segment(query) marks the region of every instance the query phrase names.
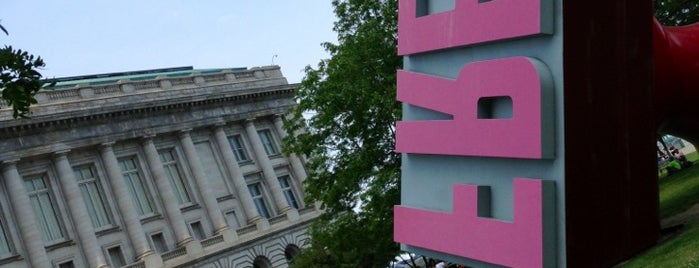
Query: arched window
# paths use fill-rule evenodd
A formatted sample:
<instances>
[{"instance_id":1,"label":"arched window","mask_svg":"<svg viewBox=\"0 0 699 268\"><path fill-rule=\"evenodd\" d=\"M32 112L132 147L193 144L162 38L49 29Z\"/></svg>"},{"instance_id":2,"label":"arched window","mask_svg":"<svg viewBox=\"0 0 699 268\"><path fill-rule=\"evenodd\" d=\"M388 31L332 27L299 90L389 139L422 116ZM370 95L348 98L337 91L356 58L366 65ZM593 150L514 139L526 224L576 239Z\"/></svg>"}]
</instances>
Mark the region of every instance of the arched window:
<instances>
[{"instance_id":1,"label":"arched window","mask_svg":"<svg viewBox=\"0 0 699 268\"><path fill-rule=\"evenodd\" d=\"M254 261L253 264L253 268L272 268L272 265L270 261L264 256L257 256Z\"/></svg>"},{"instance_id":2,"label":"arched window","mask_svg":"<svg viewBox=\"0 0 699 268\"><path fill-rule=\"evenodd\" d=\"M293 244L290 244L286 246L284 253L285 253L285 257L288 263L293 263L293 260L295 256L299 253L299 247Z\"/></svg>"}]
</instances>

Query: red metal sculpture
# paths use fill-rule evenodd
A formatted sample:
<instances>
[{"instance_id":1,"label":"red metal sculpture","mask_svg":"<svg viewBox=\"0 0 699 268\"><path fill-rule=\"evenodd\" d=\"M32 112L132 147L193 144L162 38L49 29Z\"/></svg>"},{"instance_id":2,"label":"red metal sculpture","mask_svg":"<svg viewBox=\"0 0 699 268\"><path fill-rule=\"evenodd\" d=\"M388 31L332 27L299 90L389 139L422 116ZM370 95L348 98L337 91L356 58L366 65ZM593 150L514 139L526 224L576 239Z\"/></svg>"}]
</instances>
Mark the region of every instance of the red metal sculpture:
<instances>
[{"instance_id":1,"label":"red metal sculpture","mask_svg":"<svg viewBox=\"0 0 699 268\"><path fill-rule=\"evenodd\" d=\"M699 140L699 110L697 106L699 99L699 23L686 26L673 27L663 26L654 18L653 34L654 42L655 88L655 105L658 126L661 132L671 134L685 138L696 144Z\"/></svg>"}]
</instances>

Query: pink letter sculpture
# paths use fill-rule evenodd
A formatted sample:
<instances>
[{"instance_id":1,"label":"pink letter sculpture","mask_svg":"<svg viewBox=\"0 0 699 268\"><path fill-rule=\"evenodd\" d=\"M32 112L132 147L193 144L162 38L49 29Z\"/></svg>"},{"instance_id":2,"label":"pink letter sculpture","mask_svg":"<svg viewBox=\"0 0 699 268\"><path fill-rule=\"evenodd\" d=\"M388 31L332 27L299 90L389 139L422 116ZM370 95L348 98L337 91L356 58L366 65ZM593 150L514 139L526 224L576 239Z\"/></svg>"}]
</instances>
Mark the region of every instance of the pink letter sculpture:
<instances>
[{"instance_id":1,"label":"pink letter sculpture","mask_svg":"<svg viewBox=\"0 0 699 268\"><path fill-rule=\"evenodd\" d=\"M455 9L451 11L417 17L416 0L399 0L398 54L403 55L492 41L552 32L552 1L546 0L494 0L481 3L477 0L455 0Z\"/></svg>"},{"instance_id":2,"label":"pink letter sculpture","mask_svg":"<svg viewBox=\"0 0 699 268\"><path fill-rule=\"evenodd\" d=\"M405 121L397 122L396 151L404 153L522 158L537 159L553 157L552 141L553 137L551 111L553 105L551 76L543 63L535 59L523 57L515 57L467 64L461 71L456 81L427 75L399 70L397 81L397 99L405 103L453 115L453 120ZM512 118L500 119L479 119L477 111L479 99L489 97L505 97L512 98Z\"/></svg>"},{"instance_id":3,"label":"pink letter sculpture","mask_svg":"<svg viewBox=\"0 0 699 268\"><path fill-rule=\"evenodd\" d=\"M455 185L453 192L453 214L398 206L394 207L394 240L409 245L511 267L542 267L551 260L544 259L545 251L552 249L553 237L545 232L554 212L552 202L554 190L553 181L515 178L513 186L514 197L513 222L508 222L495 219L479 217L478 212L484 210L479 207L478 186L468 185Z\"/></svg>"}]
</instances>

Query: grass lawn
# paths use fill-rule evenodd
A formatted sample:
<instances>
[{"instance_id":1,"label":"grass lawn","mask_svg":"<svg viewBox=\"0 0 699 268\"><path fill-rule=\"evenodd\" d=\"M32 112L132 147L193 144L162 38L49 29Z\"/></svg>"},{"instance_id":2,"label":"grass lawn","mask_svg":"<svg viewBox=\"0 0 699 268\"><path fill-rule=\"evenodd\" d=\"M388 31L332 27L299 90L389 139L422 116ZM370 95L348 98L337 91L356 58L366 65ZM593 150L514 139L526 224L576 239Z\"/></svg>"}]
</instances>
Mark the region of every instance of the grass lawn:
<instances>
[{"instance_id":1,"label":"grass lawn","mask_svg":"<svg viewBox=\"0 0 699 268\"><path fill-rule=\"evenodd\" d=\"M684 227L677 236L667 240L625 263L620 267L699 267L699 222L695 222ZM688 160L695 162L695 165L671 176L661 177L659 180L660 218L665 218L687 210L695 204L699 202L699 163L696 162L699 156L695 153L687 155Z\"/></svg>"},{"instance_id":2,"label":"grass lawn","mask_svg":"<svg viewBox=\"0 0 699 268\"><path fill-rule=\"evenodd\" d=\"M684 211L699 202L699 163L698 163L672 176L667 176L659 179L660 218L665 218Z\"/></svg>"},{"instance_id":3,"label":"grass lawn","mask_svg":"<svg viewBox=\"0 0 699 268\"><path fill-rule=\"evenodd\" d=\"M621 266L622 267L699 267L699 223L695 222L684 229L678 236L652 248Z\"/></svg>"},{"instance_id":4,"label":"grass lawn","mask_svg":"<svg viewBox=\"0 0 699 268\"><path fill-rule=\"evenodd\" d=\"M699 158L699 153L695 152L693 152L691 153L686 155L687 160L691 162L696 163ZM665 171L665 167L668 165L666 164L661 167L658 170L658 174L659 178L663 178L667 176L668 175L666 169Z\"/></svg>"},{"instance_id":5,"label":"grass lawn","mask_svg":"<svg viewBox=\"0 0 699 268\"><path fill-rule=\"evenodd\" d=\"M687 160L692 162L696 162L699 158L699 153L697 152L693 152L691 153L686 155Z\"/></svg>"}]
</instances>

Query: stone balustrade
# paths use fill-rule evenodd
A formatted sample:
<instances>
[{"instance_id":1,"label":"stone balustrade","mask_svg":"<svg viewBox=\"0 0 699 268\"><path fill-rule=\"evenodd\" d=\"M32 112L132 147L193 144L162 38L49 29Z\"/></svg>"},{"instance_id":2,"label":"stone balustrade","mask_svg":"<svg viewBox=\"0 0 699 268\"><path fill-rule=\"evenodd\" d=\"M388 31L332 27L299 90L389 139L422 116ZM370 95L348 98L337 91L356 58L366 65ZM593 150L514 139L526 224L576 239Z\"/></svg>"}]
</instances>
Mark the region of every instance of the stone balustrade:
<instances>
[{"instance_id":1,"label":"stone balustrade","mask_svg":"<svg viewBox=\"0 0 699 268\"><path fill-rule=\"evenodd\" d=\"M227 96L246 101L243 99L271 96L283 91L291 95L295 86L287 84L278 67L265 67L242 71L224 71L216 73L196 73L185 79L181 77L159 77L154 80L135 81L129 80L120 80L111 84L104 83L96 85L79 84L72 88L48 90L41 90L36 96L38 103L31 107L32 122L57 121L76 113L85 113L86 109L93 109L98 106L101 112L89 112L93 115L109 113L113 110L123 110L123 103L130 103L129 107L133 109L144 106L152 106L153 103L170 102L174 97L191 102L209 101L220 96ZM11 127L25 124L27 120L13 120L11 107L0 102L0 121L10 120L6 127Z\"/></svg>"},{"instance_id":2,"label":"stone balustrade","mask_svg":"<svg viewBox=\"0 0 699 268\"><path fill-rule=\"evenodd\" d=\"M126 94L130 94L136 91L161 90L197 86L197 87L213 85L219 85L223 83L233 83L267 79L284 78L277 67L260 67L242 71L224 71L217 73L195 73L189 76L169 77L158 77L154 80L122 80L110 82L102 82L106 84L94 85L88 83L76 85L70 88L62 88L58 85L55 89L49 90L42 90L36 94L36 98L39 104L44 104L56 102L61 102ZM0 105L0 109L9 108L7 104L3 102Z\"/></svg>"},{"instance_id":3,"label":"stone balustrade","mask_svg":"<svg viewBox=\"0 0 699 268\"><path fill-rule=\"evenodd\" d=\"M218 235L210 238L206 239L202 241L201 242L202 247L205 248L224 242L224 239L222 235Z\"/></svg>"},{"instance_id":4,"label":"stone balustrade","mask_svg":"<svg viewBox=\"0 0 699 268\"><path fill-rule=\"evenodd\" d=\"M184 256L187 255L187 249L184 247L180 247L173 250L166 252L161 255L164 262L175 258L180 256Z\"/></svg>"}]
</instances>

